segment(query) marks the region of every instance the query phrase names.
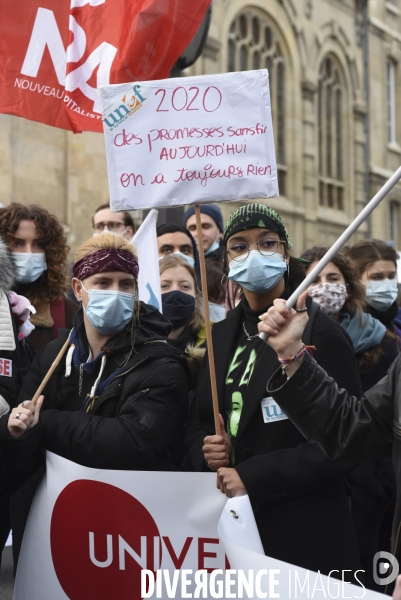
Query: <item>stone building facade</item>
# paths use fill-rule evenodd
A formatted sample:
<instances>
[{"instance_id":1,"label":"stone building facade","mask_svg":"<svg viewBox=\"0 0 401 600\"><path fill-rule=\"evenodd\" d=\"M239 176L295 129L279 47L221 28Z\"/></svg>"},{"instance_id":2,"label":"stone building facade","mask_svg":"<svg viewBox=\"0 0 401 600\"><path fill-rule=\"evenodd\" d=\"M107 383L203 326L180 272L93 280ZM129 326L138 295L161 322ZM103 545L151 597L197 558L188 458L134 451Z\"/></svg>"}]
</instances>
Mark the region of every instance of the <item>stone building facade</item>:
<instances>
[{"instance_id":1,"label":"stone building facade","mask_svg":"<svg viewBox=\"0 0 401 600\"><path fill-rule=\"evenodd\" d=\"M212 22L203 55L184 75L224 72L268 67L270 77L280 197L269 200L269 204L278 210L287 224L296 254L314 243L331 244L401 163L401 0L221 0L214 0ZM87 133L76 135L35 123L0 114L0 202L39 202L54 212L67 227L72 248L91 233L90 218L95 207L109 199L103 139L100 134ZM401 249L401 184L399 184L357 233L355 239L371 236L393 241L396 248ZM226 218L237 205L230 203L222 206Z\"/></svg>"}]
</instances>

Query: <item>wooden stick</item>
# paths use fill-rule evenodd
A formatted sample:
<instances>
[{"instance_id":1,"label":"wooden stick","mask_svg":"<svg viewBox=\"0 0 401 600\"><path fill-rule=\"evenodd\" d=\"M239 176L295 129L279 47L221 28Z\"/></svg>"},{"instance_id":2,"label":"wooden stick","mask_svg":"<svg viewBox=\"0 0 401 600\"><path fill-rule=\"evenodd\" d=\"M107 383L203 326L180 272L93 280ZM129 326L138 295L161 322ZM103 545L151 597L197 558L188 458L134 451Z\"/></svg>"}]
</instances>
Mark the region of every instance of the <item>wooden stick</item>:
<instances>
[{"instance_id":1,"label":"wooden stick","mask_svg":"<svg viewBox=\"0 0 401 600\"><path fill-rule=\"evenodd\" d=\"M42 392L56 368L59 364L63 356L69 345L70 341L70 335L68 337L52 364L43 380L32 399L33 404L36 404L37 401Z\"/></svg>"},{"instance_id":2,"label":"wooden stick","mask_svg":"<svg viewBox=\"0 0 401 600\"><path fill-rule=\"evenodd\" d=\"M196 223L199 255L200 261L200 267L205 320L208 356L213 408L214 421L215 425L215 431L217 435L221 435L220 421L219 416L219 409L214 358L209 308L205 259L202 238L202 231L201 216L199 204L195 204Z\"/></svg>"}]
</instances>

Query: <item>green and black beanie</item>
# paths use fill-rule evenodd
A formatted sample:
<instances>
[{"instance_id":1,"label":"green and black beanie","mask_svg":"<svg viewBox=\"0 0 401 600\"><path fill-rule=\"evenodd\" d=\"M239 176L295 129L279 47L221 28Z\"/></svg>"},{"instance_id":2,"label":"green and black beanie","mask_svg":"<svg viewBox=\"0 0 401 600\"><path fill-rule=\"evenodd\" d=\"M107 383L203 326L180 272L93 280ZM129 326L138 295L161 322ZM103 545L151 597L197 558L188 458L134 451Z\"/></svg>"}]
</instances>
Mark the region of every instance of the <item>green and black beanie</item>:
<instances>
[{"instance_id":1,"label":"green and black beanie","mask_svg":"<svg viewBox=\"0 0 401 600\"><path fill-rule=\"evenodd\" d=\"M287 232L282 220L278 213L273 209L261 204L248 204L241 207L231 215L226 225L224 232L224 243L234 234L240 231L257 228L265 228L274 231L279 235L281 240L286 242L289 249L292 245Z\"/></svg>"}]
</instances>

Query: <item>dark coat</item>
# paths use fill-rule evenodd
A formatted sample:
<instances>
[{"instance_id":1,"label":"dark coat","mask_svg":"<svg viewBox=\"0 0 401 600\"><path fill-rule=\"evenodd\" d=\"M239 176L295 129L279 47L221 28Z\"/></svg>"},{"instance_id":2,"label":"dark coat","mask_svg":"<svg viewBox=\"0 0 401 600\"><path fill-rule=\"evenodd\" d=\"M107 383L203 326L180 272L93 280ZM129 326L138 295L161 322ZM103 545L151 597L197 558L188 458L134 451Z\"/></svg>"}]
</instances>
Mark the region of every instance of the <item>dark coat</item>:
<instances>
[{"instance_id":1,"label":"dark coat","mask_svg":"<svg viewBox=\"0 0 401 600\"><path fill-rule=\"evenodd\" d=\"M225 253L225 245L223 241L221 240L218 248L205 256L206 261L214 262L222 265Z\"/></svg>"},{"instance_id":2,"label":"dark coat","mask_svg":"<svg viewBox=\"0 0 401 600\"><path fill-rule=\"evenodd\" d=\"M326 574L333 569L359 569L359 560L343 478L357 466L358 461L344 457L334 461L329 460L318 447L308 442L288 419L266 424L262 417L261 400L267 396L266 389L267 381L279 365L275 352L269 345L256 338L254 341L258 356L247 391L234 445L236 460L235 467L249 494L266 555ZM339 325L319 310L314 321L311 334L311 343L316 346L315 357L341 385L360 393L361 389L353 349L348 337ZM207 470L202 453L203 438L214 433L209 371L205 358L199 376L193 407L185 433L185 446L187 454L187 466L195 470ZM215 324L212 330L220 412L226 418L224 403L224 385L229 362L237 345L243 321L243 310L241 304L228 314L225 320ZM312 302L309 298L307 302L309 310Z\"/></svg>"},{"instance_id":3,"label":"dark coat","mask_svg":"<svg viewBox=\"0 0 401 600\"><path fill-rule=\"evenodd\" d=\"M14 440L8 435L7 418L0 419L0 446L3 452L22 466L26 459L31 460L34 451L40 447L88 467L110 469L170 470L179 467L181 458L177 442L187 411L189 386L185 360L181 353L165 341L172 326L157 310L141 303L140 326L135 331L135 351L131 353L130 330L124 330L109 340L105 352L110 367L101 380L110 379L94 403L93 410L86 412L81 409L85 397L79 398L80 368L73 364L71 375L66 377L66 353L43 392L45 399L38 425L20 439ZM67 336L67 332L56 340L46 345L38 354L26 378L19 396L19 402L32 397L48 370ZM86 341L81 310L74 321L82 346ZM99 359L93 370L88 376L92 385L99 371L100 365Z\"/></svg>"},{"instance_id":4,"label":"dark coat","mask_svg":"<svg viewBox=\"0 0 401 600\"><path fill-rule=\"evenodd\" d=\"M369 458L378 458L392 454L396 482L401 482L401 355L396 359L390 368L387 376L380 381L361 398L349 394L347 390L341 390L313 360L307 356L295 374L286 382L278 371L270 379L268 387L270 393L308 439L319 443L329 457L347 456L362 460ZM392 550L397 559L401 562L401 493L398 485L396 507L393 525ZM300 396L305 400L298 402Z\"/></svg>"}]
</instances>

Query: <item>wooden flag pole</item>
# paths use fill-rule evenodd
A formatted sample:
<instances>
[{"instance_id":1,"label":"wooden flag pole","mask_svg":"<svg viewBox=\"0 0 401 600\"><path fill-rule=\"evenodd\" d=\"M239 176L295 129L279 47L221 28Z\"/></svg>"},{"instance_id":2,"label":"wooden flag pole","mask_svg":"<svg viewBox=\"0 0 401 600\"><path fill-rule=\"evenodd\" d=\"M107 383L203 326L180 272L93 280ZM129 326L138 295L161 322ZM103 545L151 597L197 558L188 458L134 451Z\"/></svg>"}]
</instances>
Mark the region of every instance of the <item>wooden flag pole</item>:
<instances>
[{"instance_id":1,"label":"wooden flag pole","mask_svg":"<svg viewBox=\"0 0 401 600\"><path fill-rule=\"evenodd\" d=\"M202 238L202 229L200 208L199 204L195 204L195 208L196 224L200 265L202 292L204 307L205 323L207 344L209 367L211 386L213 409L215 428L216 435L221 435L217 389L215 368L214 355L209 308L205 259Z\"/></svg>"},{"instance_id":2,"label":"wooden flag pole","mask_svg":"<svg viewBox=\"0 0 401 600\"><path fill-rule=\"evenodd\" d=\"M35 393L32 399L33 404L37 404L36 403L43 390L47 384L50 378L59 364L70 343L70 335L68 337L52 364L42 382Z\"/></svg>"}]
</instances>

